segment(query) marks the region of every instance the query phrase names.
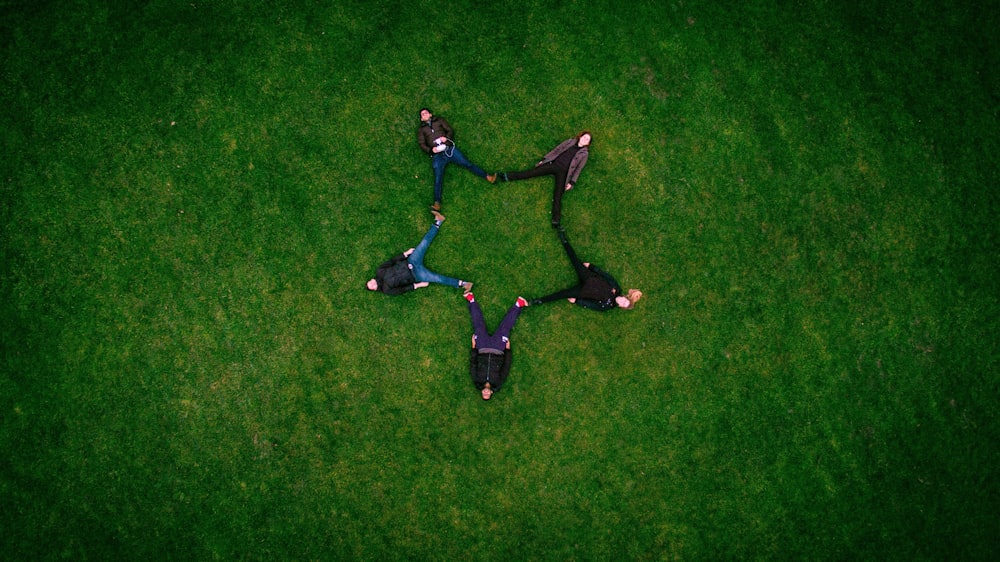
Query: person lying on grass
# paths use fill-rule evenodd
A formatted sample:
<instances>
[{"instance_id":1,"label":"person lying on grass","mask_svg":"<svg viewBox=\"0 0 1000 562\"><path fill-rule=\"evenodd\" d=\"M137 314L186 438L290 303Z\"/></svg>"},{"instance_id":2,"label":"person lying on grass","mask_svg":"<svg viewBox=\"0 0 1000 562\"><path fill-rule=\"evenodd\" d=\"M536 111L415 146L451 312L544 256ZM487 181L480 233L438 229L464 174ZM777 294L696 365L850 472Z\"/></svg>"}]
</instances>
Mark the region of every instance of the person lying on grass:
<instances>
[{"instance_id":1,"label":"person lying on grass","mask_svg":"<svg viewBox=\"0 0 1000 562\"><path fill-rule=\"evenodd\" d=\"M430 229L416 248L411 248L381 264L377 269L376 276L368 281L366 285L370 291L381 291L387 295L397 295L420 288L427 287L431 282L464 289L465 294L470 291L473 283L442 275L429 270L423 264L424 257L445 218L442 214L432 210L435 220Z\"/></svg>"},{"instance_id":2,"label":"person lying on grass","mask_svg":"<svg viewBox=\"0 0 1000 562\"><path fill-rule=\"evenodd\" d=\"M431 209L440 211L443 192L443 180L445 169L450 162L467 169L477 176L486 179L492 184L496 179L496 175L487 175L485 171L473 163L459 150L454 141L454 133L448 122L442 117L434 116L428 108L422 108L419 113L421 124L418 128L417 134L419 147L432 158L432 168L434 172L434 198Z\"/></svg>"},{"instance_id":3,"label":"person lying on grass","mask_svg":"<svg viewBox=\"0 0 1000 562\"><path fill-rule=\"evenodd\" d=\"M473 383L480 391L483 400L489 400L495 392L499 391L508 376L511 364L510 333L522 309L527 303L525 299L518 297L514 304L508 311L493 334L488 332L480 306L476 301L473 293L469 292L464 296L468 303L473 330L470 358L470 372Z\"/></svg>"},{"instance_id":4,"label":"person lying on grass","mask_svg":"<svg viewBox=\"0 0 1000 562\"><path fill-rule=\"evenodd\" d=\"M604 312L616 308L630 309L642 296L642 292L637 289L630 289L626 295L622 295L622 291L618 282L608 273L590 263L581 261L577 256L569 243L564 230L561 227L558 231L559 238L578 276L579 284L530 301L531 306L563 299L567 299L571 303L591 309Z\"/></svg>"},{"instance_id":5,"label":"person lying on grass","mask_svg":"<svg viewBox=\"0 0 1000 562\"><path fill-rule=\"evenodd\" d=\"M551 215L552 226L557 228L561 223L561 200L564 192L569 190L575 185L580 173L587 162L592 136L588 131L583 131L575 137L565 140L543 157L532 169L516 172L497 172L497 177L503 181L513 181L548 175L553 176L554 182L553 201Z\"/></svg>"}]
</instances>

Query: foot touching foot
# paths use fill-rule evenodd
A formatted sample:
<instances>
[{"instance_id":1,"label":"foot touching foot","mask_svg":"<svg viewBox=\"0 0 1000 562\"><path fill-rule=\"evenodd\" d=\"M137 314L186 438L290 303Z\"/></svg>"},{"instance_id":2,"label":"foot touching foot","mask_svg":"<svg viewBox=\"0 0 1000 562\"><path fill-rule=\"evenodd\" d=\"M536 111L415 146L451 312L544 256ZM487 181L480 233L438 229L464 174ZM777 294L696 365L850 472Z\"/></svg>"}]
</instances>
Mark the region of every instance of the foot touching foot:
<instances>
[{"instance_id":1,"label":"foot touching foot","mask_svg":"<svg viewBox=\"0 0 1000 562\"><path fill-rule=\"evenodd\" d=\"M437 210L432 209L432 213L436 221L440 222L444 222L446 217Z\"/></svg>"},{"instance_id":2,"label":"foot touching foot","mask_svg":"<svg viewBox=\"0 0 1000 562\"><path fill-rule=\"evenodd\" d=\"M471 294L472 290L473 283L468 281L467 281L462 284L462 286L464 294Z\"/></svg>"}]
</instances>

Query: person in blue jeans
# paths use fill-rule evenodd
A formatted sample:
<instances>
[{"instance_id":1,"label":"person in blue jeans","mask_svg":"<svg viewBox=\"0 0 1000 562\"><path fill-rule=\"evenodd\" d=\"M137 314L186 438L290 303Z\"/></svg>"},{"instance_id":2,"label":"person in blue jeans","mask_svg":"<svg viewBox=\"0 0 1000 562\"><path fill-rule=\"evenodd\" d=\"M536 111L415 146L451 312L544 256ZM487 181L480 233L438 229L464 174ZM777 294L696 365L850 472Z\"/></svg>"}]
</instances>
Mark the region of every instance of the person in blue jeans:
<instances>
[{"instance_id":1,"label":"person in blue jeans","mask_svg":"<svg viewBox=\"0 0 1000 562\"><path fill-rule=\"evenodd\" d=\"M508 311L493 334L489 333L480 307L472 293L468 292L463 296L467 300L473 328L472 343L470 358L470 372L473 383L480 391L483 400L489 400L495 392L499 391L508 376L511 365L510 333L515 324L522 309L529 303L520 296Z\"/></svg>"},{"instance_id":2,"label":"person in blue jeans","mask_svg":"<svg viewBox=\"0 0 1000 562\"><path fill-rule=\"evenodd\" d=\"M431 157L434 174L434 200L431 208L436 211L440 211L443 191L443 177L447 165L453 163L469 170L476 176L487 179L490 183L494 183L497 175L489 175L482 169L473 163L459 150L454 141L454 132L449 124L444 118L433 115L429 109L423 107L420 111L421 124L417 132L419 147Z\"/></svg>"},{"instance_id":3,"label":"person in blue jeans","mask_svg":"<svg viewBox=\"0 0 1000 562\"><path fill-rule=\"evenodd\" d=\"M380 291L387 295L397 295L427 286L432 283L441 284L463 289L465 293L470 293L473 283L442 275L426 268L423 263L424 257L445 219L443 215L436 211L432 211L435 220L430 229L416 248L411 248L381 264L378 268L375 277L369 280L366 285L370 291Z\"/></svg>"}]
</instances>

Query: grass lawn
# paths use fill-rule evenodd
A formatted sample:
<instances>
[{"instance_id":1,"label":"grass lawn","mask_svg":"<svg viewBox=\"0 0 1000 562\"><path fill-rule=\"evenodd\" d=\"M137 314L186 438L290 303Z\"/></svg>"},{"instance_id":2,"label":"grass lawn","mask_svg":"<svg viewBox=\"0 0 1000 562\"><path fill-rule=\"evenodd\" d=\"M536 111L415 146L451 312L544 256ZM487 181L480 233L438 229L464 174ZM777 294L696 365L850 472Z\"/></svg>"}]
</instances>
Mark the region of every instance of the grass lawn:
<instances>
[{"instance_id":1,"label":"grass lawn","mask_svg":"<svg viewBox=\"0 0 1000 562\"><path fill-rule=\"evenodd\" d=\"M967 2L893 4L531 0L517 3L344 1L107 3L3 1L0 97L0 448L0 551L9 560L942 560L995 559L1000 503L998 200L1000 10ZM528 168L559 142L587 128L595 137L581 181L563 198L563 224L579 255L646 294L634 309L597 313L562 302L527 308L512 333L512 376L490 402L480 400L468 374L469 316L459 290L436 286L392 298L363 289L380 262L418 243L430 224L433 174L414 136L423 106L447 118L465 155L488 170ZM445 222L425 261L435 271L471 280L492 329L517 296L537 297L572 284L576 278L549 223L551 179L492 185L453 165L445 176Z\"/></svg>"}]
</instances>

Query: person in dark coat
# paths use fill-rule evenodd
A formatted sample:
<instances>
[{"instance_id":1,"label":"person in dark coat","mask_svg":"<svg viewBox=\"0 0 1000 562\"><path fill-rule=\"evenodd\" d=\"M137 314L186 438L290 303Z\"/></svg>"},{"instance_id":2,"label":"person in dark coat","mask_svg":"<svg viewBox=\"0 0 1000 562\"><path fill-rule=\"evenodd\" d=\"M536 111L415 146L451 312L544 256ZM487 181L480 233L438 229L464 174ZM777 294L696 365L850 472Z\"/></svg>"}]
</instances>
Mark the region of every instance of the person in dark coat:
<instances>
[{"instance_id":1,"label":"person in dark coat","mask_svg":"<svg viewBox=\"0 0 1000 562\"><path fill-rule=\"evenodd\" d=\"M473 294L470 292L465 294L468 305L473 328L472 343L470 354L470 372L473 383L480 391L483 400L489 400L495 392L499 391L509 375L512 354L509 337L521 311L528 304L525 299L518 297L514 304L508 311L493 334L489 333L480 307Z\"/></svg>"},{"instance_id":2,"label":"person in dark coat","mask_svg":"<svg viewBox=\"0 0 1000 562\"><path fill-rule=\"evenodd\" d=\"M434 173L434 200L431 207L434 210L440 210L443 192L443 180L445 169L449 163L453 163L467 169L477 176L486 179L492 184L496 179L496 175L489 175L482 169L470 161L457 147L454 140L454 131L446 120L442 117L435 116L426 108L421 108L420 113L421 124L418 128L417 134L419 147L432 159L432 166Z\"/></svg>"},{"instance_id":3,"label":"person in dark coat","mask_svg":"<svg viewBox=\"0 0 1000 562\"><path fill-rule=\"evenodd\" d=\"M642 293L637 289L632 289L624 296L618 282L609 274L595 265L580 260L569 243L564 230L560 228L558 232L560 240L580 281L576 285L530 301L531 306L565 299L574 304L602 312L617 308L629 309L642 297Z\"/></svg>"},{"instance_id":4,"label":"person in dark coat","mask_svg":"<svg viewBox=\"0 0 1000 562\"><path fill-rule=\"evenodd\" d=\"M424 257L445 218L442 214L432 210L435 220L430 229L416 248L411 248L381 264L377 269L375 277L369 280L366 285L369 290L382 292L388 295L397 295L417 289L427 287L430 283L434 283L461 288L467 293L471 291L472 283L455 278L442 275L427 269L423 264Z\"/></svg>"},{"instance_id":5,"label":"person in dark coat","mask_svg":"<svg viewBox=\"0 0 1000 562\"><path fill-rule=\"evenodd\" d=\"M553 201L551 215L552 226L558 228L561 223L561 200L564 193L572 188L576 183L580 173L587 163L592 136L588 131L583 131L575 137L565 140L547 154L531 169L515 172L497 172L497 177L503 181L513 181L537 177L550 174L554 179Z\"/></svg>"}]
</instances>

